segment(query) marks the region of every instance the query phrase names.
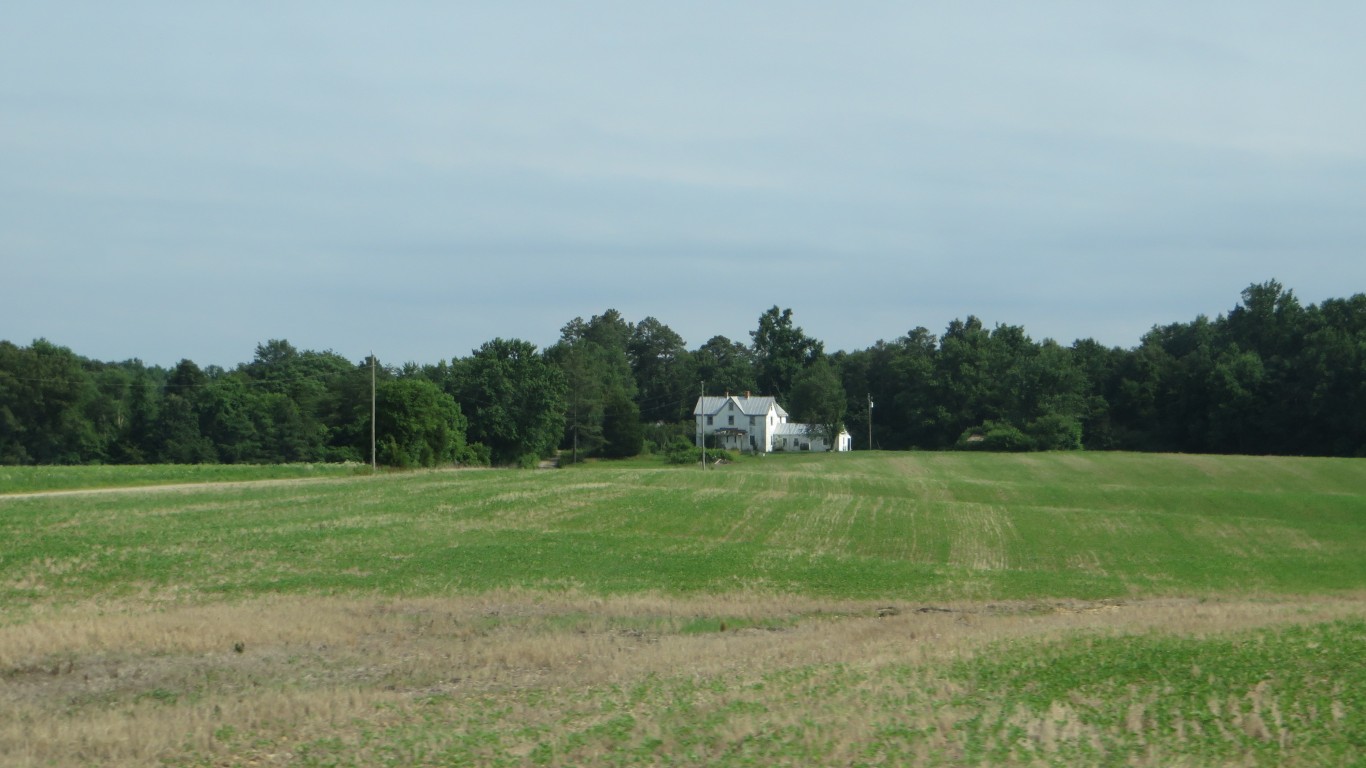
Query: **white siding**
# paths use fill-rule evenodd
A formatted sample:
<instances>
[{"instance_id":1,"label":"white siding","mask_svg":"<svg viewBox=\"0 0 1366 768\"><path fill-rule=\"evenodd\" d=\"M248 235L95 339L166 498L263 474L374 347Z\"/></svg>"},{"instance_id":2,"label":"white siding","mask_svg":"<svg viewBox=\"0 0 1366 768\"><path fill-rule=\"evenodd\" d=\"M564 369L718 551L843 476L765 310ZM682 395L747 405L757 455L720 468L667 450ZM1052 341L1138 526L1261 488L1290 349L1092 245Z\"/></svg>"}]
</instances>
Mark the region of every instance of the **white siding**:
<instances>
[{"instance_id":1,"label":"white siding","mask_svg":"<svg viewBox=\"0 0 1366 768\"><path fill-rule=\"evenodd\" d=\"M697 433L702 439L721 430L742 430L744 435L728 435L722 443L733 450L769 452L776 450L797 450L824 451L828 448L822 439L813 435L808 435L806 425L788 423L788 413L770 396L733 395L728 397L700 397L694 410L697 420ZM847 451L851 449L852 439L847 432L841 432L836 441L835 451Z\"/></svg>"},{"instance_id":2,"label":"white siding","mask_svg":"<svg viewBox=\"0 0 1366 768\"><path fill-rule=\"evenodd\" d=\"M786 421L786 413L773 397L735 395L728 397L700 397L694 410L697 420L697 434L704 438L720 430L731 429L743 430L745 435L729 437L724 443L732 448L747 451L754 450L765 452L772 450L772 435L775 428ZM709 415L712 423L707 423Z\"/></svg>"}]
</instances>

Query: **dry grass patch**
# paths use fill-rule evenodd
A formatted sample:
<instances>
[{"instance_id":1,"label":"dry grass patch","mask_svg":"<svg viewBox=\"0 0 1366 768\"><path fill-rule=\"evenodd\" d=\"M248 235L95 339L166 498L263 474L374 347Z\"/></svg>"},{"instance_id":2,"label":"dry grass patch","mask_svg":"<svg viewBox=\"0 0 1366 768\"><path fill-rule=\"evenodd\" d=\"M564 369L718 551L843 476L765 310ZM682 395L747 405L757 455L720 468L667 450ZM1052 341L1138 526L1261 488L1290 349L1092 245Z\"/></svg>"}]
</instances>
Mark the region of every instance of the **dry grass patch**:
<instances>
[{"instance_id":1,"label":"dry grass patch","mask_svg":"<svg viewBox=\"0 0 1366 768\"><path fill-rule=\"evenodd\" d=\"M613 597L507 592L475 596L417 599L270 597L235 603L159 607L137 602L101 603L35 611L29 621L0 628L0 751L11 765L135 765L227 761L298 762L325 743L361 756L435 723L473 723L495 735L483 755L527 756L568 727L587 736L559 744L576 747L577 760L590 762L622 739L611 729L628 727L635 747L661 750L707 722L715 750L778 737L836 740L792 747L848 762L888 727L917 728L924 757L952 757L965 719L981 715L954 708L955 687L942 666L1002 640L1050 640L1080 632L1119 635L1157 631L1192 636L1216 635L1273 625L1362 617L1366 597L1210 601L1178 600L919 605L892 605L745 594L680 599L655 595ZM1035 738L1046 755L1050 744L1076 740L1080 727L1058 701L1052 716L1002 713ZM887 704L926 696L931 705L903 712ZM1270 704L1255 711L1267 729L1277 716ZM1134 703L1129 719L1135 729L1145 721L1141 703ZM660 708L670 696L685 696L684 709ZM1240 713L1237 720L1255 730L1257 721Z\"/></svg>"},{"instance_id":2,"label":"dry grass patch","mask_svg":"<svg viewBox=\"0 0 1366 768\"><path fill-rule=\"evenodd\" d=\"M979 504L959 503L954 505L956 533L952 540L949 563L974 570L1001 570L1010 566L1009 547L1016 537L1012 518L1003 508Z\"/></svg>"}]
</instances>

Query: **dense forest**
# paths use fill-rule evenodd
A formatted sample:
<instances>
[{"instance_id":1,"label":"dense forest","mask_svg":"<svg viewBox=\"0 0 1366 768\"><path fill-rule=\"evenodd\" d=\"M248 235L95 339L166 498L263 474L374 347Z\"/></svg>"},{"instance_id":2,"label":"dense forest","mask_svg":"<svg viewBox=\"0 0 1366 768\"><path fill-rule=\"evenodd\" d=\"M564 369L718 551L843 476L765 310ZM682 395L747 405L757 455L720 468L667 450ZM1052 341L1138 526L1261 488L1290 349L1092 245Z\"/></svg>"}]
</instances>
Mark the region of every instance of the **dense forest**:
<instances>
[{"instance_id":1,"label":"dense forest","mask_svg":"<svg viewBox=\"0 0 1366 768\"><path fill-rule=\"evenodd\" d=\"M378 462L399 467L463 464L527 465L561 448L574 458L631 456L647 448L661 450L692 434L691 410L699 393L752 392L777 395L797 421L849 428L858 448L903 449L1069 450L1074 449L1348 456L1366 456L1366 294L1305 306L1278 282L1251 285L1228 313L1155 327L1129 350L1081 339L1066 347L1052 340L1033 341L1021 326L986 327L975 317L953 320L939 337L922 327L862 350L831 352L795 324L792 312L773 307L762 314L747 343L717 335L695 349L655 317L631 323L614 310L565 324L558 342L544 350L517 339L492 339L467 356L431 364L388 365L295 348L283 339L259 344L253 360L228 370L184 360L170 370L140 362L96 362L43 339L24 347L0 340L0 464L370 461L372 418Z\"/></svg>"}]
</instances>

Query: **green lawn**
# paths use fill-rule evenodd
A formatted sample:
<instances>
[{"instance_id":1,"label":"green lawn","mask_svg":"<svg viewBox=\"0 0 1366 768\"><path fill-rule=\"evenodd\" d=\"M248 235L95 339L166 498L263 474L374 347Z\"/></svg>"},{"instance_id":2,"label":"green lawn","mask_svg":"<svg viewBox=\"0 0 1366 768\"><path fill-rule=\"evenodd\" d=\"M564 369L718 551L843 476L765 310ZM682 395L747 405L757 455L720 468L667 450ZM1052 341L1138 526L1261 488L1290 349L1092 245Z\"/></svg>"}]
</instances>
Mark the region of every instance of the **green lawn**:
<instances>
[{"instance_id":1,"label":"green lawn","mask_svg":"<svg viewBox=\"0 0 1366 768\"><path fill-rule=\"evenodd\" d=\"M341 477L370 472L369 466L350 464L223 465L213 465L67 466L0 466L0 497L4 494L66 490L139 487L191 483L250 481L273 479Z\"/></svg>"},{"instance_id":2,"label":"green lawn","mask_svg":"<svg viewBox=\"0 0 1366 768\"><path fill-rule=\"evenodd\" d=\"M353 467L0 469L0 751L16 765L624 765L1356 765L1366 748L1366 460L1115 454L863 453L771 456L703 470L645 459L544 471L481 470L375 474ZM35 490L116 489L43 495Z\"/></svg>"},{"instance_id":3,"label":"green lawn","mask_svg":"<svg viewBox=\"0 0 1366 768\"><path fill-rule=\"evenodd\" d=\"M1085 454L880 454L781 456L713 468L594 464L557 471L460 471L337 477L329 481L0 499L0 600L10 607L90 595L171 591L182 597L291 592L425 595L509 588L574 589L606 595L650 591L680 594L753 590L836 598L967 599L1086 598L1235 593L1291 593L1354 590L1366 585L1366 462L1350 460Z\"/></svg>"}]
</instances>

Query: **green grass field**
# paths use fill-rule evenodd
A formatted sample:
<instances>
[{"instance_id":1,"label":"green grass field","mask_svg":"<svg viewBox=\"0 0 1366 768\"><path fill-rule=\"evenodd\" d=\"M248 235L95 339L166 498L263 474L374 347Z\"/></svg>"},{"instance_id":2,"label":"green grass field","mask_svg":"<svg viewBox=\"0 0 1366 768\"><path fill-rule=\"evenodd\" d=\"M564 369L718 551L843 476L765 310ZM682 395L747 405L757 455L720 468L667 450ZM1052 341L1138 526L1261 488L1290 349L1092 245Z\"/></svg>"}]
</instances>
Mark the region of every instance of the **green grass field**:
<instances>
[{"instance_id":1,"label":"green grass field","mask_svg":"<svg viewBox=\"0 0 1366 768\"><path fill-rule=\"evenodd\" d=\"M278 479L324 477L341 477L369 473L371 469L367 465L341 464L288 464L284 465L206 465L82 466L0 466L0 494L65 490L155 486Z\"/></svg>"},{"instance_id":2,"label":"green grass field","mask_svg":"<svg viewBox=\"0 0 1366 768\"><path fill-rule=\"evenodd\" d=\"M555 472L470 471L333 477L325 482L27 498L5 501L0 526L7 580L0 597L9 608L90 596L166 593L196 599L278 592L425 595L513 588L616 594L655 591L682 595L750 590L834 598L944 600L1317 592L1360 589L1366 582L1366 462L1348 460L1086 454L1035 455L908 454L774 457L708 470L647 465L588 465Z\"/></svg>"},{"instance_id":3,"label":"green grass field","mask_svg":"<svg viewBox=\"0 0 1366 768\"><path fill-rule=\"evenodd\" d=\"M710 469L666 466L650 459L545 471L479 470L370 475L353 468L3 468L0 473L0 720L0 750L18 765L147 764L447 765L1134 764L1352 765L1366 741L1366 585L1366 462L1358 460L1110 454L864 453L774 456Z\"/></svg>"}]
</instances>

